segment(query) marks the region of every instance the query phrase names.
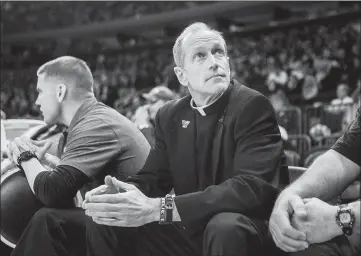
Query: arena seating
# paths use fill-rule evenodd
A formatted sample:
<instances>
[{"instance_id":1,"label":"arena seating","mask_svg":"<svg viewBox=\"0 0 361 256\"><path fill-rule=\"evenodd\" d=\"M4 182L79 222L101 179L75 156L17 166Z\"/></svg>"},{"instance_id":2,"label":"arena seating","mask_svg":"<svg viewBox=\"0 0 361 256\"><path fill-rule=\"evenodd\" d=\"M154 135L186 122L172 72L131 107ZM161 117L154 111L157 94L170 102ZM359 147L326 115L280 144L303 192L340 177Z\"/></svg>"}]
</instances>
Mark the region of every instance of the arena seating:
<instances>
[{"instance_id":1,"label":"arena seating","mask_svg":"<svg viewBox=\"0 0 361 256\"><path fill-rule=\"evenodd\" d=\"M292 150L299 155L294 160L302 165L312 147L329 146L335 141L356 111L357 101L345 111L329 111L329 104L336 95L336 88L339 83L346 83L352 91L357 90L360 51L358 45L360 34L360 24L354 21L339 20L324 24L309 24L303 27L293 27L281 30L273 29L272 32L252 34L245 36L237 32L226 34L232 70L232 77L270 97L281 89L287 96L283 105L276 110L279 124L287 130ZM174 74L171 45L165 44L150 47L146 46L114 52L104 52L89 48L90 55L75 50L85 48L84 41L71 42L72 55L85 59L93 71L95 91L97 98L108 105L115 108L130 119L137 108L144 102L141 97L141 93L157 85L163 84L183 96L178 81ZM55 52L56 42L43 42L34 47L7 46L2 48L1 108L9 118L41 118L34 103L36 98L36 68L51 58L70 53L59 50ZM58 27L112 19L117 16L126 18L144 14L161 12L176 8L189 8L191 3L181 2L172 5L143 2L135 8L130 2L118 2L105 4L76 2L72 11L76 14L81 10L85 11L75 21L71 13L66 21L53 11L55 9L62 13L63 4L56 2L51 4L43 2L21 3L6 2L0 6L3 12L2 25L6 34L6 24L11 23L10 11L20 23L39 26ZM277 69L287 75L287 81L281 84L273 83L274 88L270 87L271 74ZM26 4L35 13L47 12L51 15L36 15L31 22L31 14L22 16ZM115 9L106 17L101 16L102 8ZM321 140L315 140L311 128L313 132L323 136ZM324 129L330 129L330 136L323 135ZM23 30L46 28L42 27L28 28L24 25ZM119 8L128 12L116 12ZM321 128L312 126L319 124ZM345 121L345 114L349 119Z\"/></svg>"},{"instance_id":2,"label":"arena seating","mask_svg":"<svg viewBox=\"0 0 361 256\"><path fill-rule=\"evenodd\" d=\"M168 2L148 1L137 2L125 1L113 1L101 2L97 1L85 2L78 1L72 2L63 2L59 1L49 2L42 2L38 1L30 2L16 2L8 1L1 4L1 20L2 28L4 33L16 33L33 31L43 29L51 29L85 24L93 22L102 22L111 20L117 18L129 18L138 17L142 15L159 13L176 9L188 8L194 5L201 4L209 4L213 2L195 2L185 1Z\"/></svg>"}]
</instances>

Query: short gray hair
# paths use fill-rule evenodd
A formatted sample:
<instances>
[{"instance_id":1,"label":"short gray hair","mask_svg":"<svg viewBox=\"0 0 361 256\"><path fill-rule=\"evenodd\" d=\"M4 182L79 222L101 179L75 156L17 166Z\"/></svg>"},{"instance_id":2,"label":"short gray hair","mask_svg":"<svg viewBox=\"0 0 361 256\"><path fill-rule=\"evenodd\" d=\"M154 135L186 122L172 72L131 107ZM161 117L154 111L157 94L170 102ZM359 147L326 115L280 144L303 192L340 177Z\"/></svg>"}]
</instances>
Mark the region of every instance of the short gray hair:
<instances>
[{"instance_id":1,"label":"short gray hair","mask_svg":"<svg viewBox=\"0 0 361 256\"><path fill-rule=\"evenodd\" d=\"M54 78L65 82L65 84L73 84L76 86L75 90L79 89L83 89L87 91L93 92L93 77L89 67L86 62L78 58L70 56L63 56L52 60L42 65L37 71L37 76L43 76L46 78Z\"/></svg>"},{"instance_id":2,"label":"short gray hair","mask_svg":"<svg viewBox=\"0 0 361 256\"><path fill-rule=\"evenodd\" d=\"M182 44L184 40L187 36L197 32L200 31L209 31L213 32L221 37L224 42L224 45L227 53L227 46L224 38L221 32L217 30L212 28L206 24L202 22L195 22L185 28L182 32L177 38L173 47L173 56L176 66L181 67L183 66L184 58L185 54L182 48Z\"/></svg>"}]
</instances>

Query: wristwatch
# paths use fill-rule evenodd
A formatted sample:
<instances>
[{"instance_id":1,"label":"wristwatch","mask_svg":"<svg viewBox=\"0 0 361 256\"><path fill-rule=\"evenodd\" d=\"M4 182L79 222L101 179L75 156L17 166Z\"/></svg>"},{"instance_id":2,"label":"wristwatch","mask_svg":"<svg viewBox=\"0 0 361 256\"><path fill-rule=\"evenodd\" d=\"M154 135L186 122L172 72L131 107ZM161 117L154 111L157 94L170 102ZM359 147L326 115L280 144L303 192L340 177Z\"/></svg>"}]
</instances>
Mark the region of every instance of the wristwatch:
<instances>
[{"instance_id":1,"label":"wristwatch","mask_svg":"<svg viewBox=\"0 0 361 256\"><path fill-rule=\"evenodd\" d=\"M36 158L37 160L37 156L33 153L30 151L25 151L24 153L23 151L17 159L17 161L18 165L17 163L18 169L19 167L22 171L21 163L24 162L25 162L33 158Z\"/></svg>"},{"instance_id":2,"label":"wristwatch","mask_svg":"<svg viewBox=\"0 0 361 256\"><path fill-rule=\"evenodd\" d=\"M342 229L343 233L347 236L351 236L353 232L353 228L355 221L355 215L351 208L346 204L341 204L343 205L339 205L339 209L338 209L335 217L336 221L336 222Z\"/></svg>"},{"instance_id":3,"label":"wristwatch","mask_svg":"<svg viewBox=\"0 0 361 256\"><path fill-rule=\"evenodd\" d=\"M174 195L168 194L163 198L161 198L161 204L160 219L159 224L172 224L173 220L173 216L174 200Z\"/></svg>"}]
</instances>

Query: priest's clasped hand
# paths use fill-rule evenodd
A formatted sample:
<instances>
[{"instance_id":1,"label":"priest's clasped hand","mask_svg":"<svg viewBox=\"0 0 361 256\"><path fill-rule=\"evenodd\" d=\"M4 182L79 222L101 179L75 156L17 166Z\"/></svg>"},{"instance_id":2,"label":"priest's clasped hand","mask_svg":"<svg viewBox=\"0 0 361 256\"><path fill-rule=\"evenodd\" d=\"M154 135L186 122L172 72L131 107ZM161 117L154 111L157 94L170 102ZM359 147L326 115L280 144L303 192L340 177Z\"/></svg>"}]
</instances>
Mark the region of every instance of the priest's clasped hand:
<instances>
[{"instance_id":1,"label":"priest's clasped hand","mask_svg":"<svg viewBox=\"0 0 361 256\"><path fill-rule=\"evenodd\" d=\"M86 193L83 205L86 215L92 217L93 221L99 224L111 226L132 227L138 227L159 220L160 208L160 200L156 198L149 198L142 193L136 186L120 181L113 177L107 176L105 179L105 184Z\"/></svg>"}]
</instances>

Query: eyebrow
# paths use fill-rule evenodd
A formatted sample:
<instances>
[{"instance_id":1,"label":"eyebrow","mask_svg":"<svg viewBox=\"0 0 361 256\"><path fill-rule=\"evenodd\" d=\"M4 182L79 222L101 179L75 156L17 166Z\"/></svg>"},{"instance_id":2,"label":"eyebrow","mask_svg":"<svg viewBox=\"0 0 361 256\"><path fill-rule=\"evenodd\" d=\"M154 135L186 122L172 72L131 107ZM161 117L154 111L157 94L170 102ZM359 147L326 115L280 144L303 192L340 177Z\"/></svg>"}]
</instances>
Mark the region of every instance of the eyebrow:
<instances>
[{"instance_id":1,"label":"eyebrow","mask_svg":"<svg viewBox=\"0 0 361 256\"><path fill-rule=\"evenodd\" d=\"M218 42L214 44L211 49L213 50L215 48L219 48L224 49L224 47L222 43ZM194 48L193 52L196 52L200 50L204 50L206 48L203 46L196 46L198 47Z\"/></svg>"},{"instance_id":2,"label":"eyebrow","mask_svg":"<svg viewBox=\"0 0 361 256\"><path fill-rule=\"evenodd\" d=\"M192 50L192 53L195 53L201 50L202 50L206 49L202 46L199 46L195 48Z\"/></svg>"},{"instance_id":3,"label":"eyebrow","mask_svg":"<svg viewBox=\"0 0 361 256\"><path fill-rule=\"evenodd\" d=\"M216 47L223 48L223 44L219 43L215 43L213 47L212 48Z\"/></svg>"}]
</instances>

